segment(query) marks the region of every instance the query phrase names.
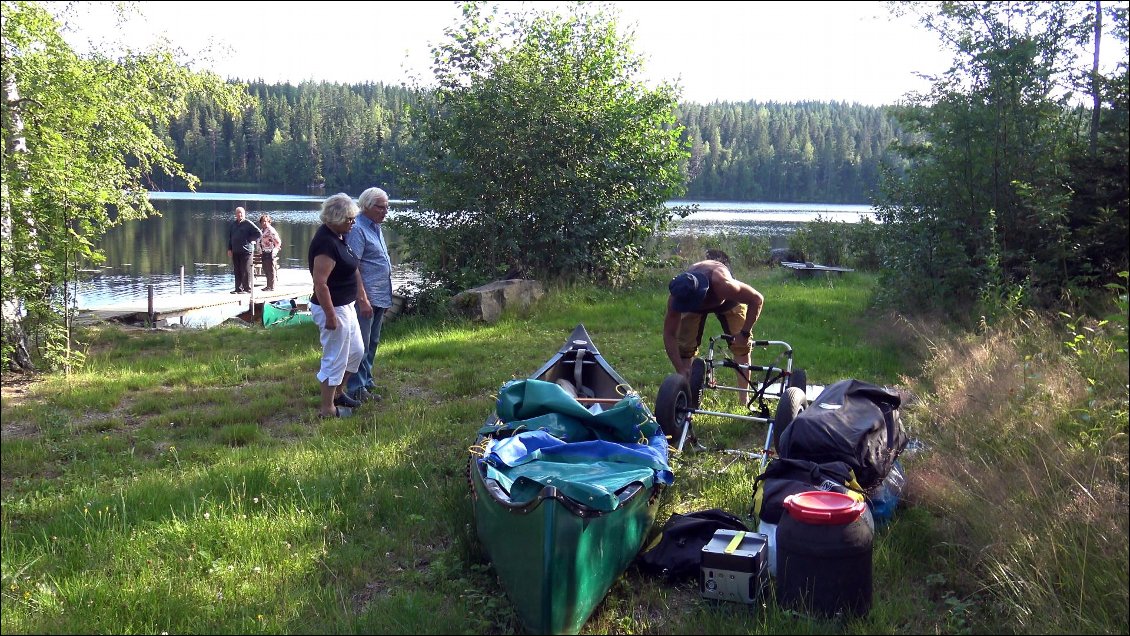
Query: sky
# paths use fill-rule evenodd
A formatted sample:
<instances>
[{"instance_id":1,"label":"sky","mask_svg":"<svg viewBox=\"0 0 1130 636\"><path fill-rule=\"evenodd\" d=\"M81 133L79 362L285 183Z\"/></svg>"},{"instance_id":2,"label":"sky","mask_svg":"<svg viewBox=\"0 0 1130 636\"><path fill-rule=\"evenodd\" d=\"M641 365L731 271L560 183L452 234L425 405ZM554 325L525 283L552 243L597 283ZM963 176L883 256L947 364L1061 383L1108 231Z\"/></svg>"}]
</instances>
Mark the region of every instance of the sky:
<instances>
[{"instance_id":1,"label":"sky","mask_svg":"<svg viewBox=\"0 0 1130 636\"><path fill-rule=\"evenodd\" d=\"M949 66L950 56L939 46L937 38L908 19L890 19L882 2L685 2L613 2L621 11L621 24L635 29L635 49L645 58L645 80L678 82L682 89L680 101L841 101L870 105L897 104L909 90L925 90L929 84L916 73L939 74ZM140 50L162 37L185 52L195 68L207 68L226 78L296 83L305 81L406 83L417 77L426 86L430 78L430 45L443 41L443 29L456 23L460 14L455 2L140 2L140 14L117 26L106 3L83 2L71 23L78 28L66 37L80 52L89 40L123 43ZM556 2L524 3L550 9Z\"/></svg>"}]
</instances>

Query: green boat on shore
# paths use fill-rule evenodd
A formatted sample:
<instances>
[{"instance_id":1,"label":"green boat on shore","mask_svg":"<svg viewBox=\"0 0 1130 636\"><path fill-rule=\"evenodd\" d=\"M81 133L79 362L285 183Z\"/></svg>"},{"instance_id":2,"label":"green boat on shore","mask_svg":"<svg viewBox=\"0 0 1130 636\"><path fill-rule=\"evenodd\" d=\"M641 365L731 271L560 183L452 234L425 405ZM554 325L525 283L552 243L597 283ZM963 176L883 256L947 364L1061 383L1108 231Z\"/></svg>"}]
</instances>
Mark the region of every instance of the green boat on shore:
<instances>
[{"instance_id":1,"label":"green boat on shore","mask_svg":"<svg viewBox=\"0 0 1130 636\"><path fill-rule=\"evenodd\" d=\"M526 630L537 633L572 634L580 630L616 580L634 560L654 524L660 493L674 478L669 466L667 442L649 409L596 349L583 325L578 325L562 348L528 379L508 382L500 389L496 412L481 429L469 462L472 500L478 537Z\"/></svg>"}]
</instances>

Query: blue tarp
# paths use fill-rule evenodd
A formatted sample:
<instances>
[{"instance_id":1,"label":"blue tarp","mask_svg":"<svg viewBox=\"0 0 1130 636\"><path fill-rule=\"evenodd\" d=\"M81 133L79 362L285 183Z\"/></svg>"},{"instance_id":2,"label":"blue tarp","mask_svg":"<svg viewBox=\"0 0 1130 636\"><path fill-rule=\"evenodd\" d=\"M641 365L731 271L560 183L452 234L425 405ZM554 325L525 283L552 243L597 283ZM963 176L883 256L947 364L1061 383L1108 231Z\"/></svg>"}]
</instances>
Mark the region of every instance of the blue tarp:
<instances>
[{"instance_id":1,"label":"blue tarp","mask_svg":"<svg viewBox=\"0 0 1130 636\"><path fill-rule=\"evenodd\" d=\"M647 444L619 443L598 440L569 443L558 439L544 431L526 431L495 442L484 460L488 463L487 476L497 480L516 502L530 501L546 486L554 486L568 497L593 508L606 511L614 510L619 504L616 492L635 481L650 487L656 480L665 485L673 484L674 476L667 462L668 443L662 433L649 438Z\"/></svg>"}]
</instances>

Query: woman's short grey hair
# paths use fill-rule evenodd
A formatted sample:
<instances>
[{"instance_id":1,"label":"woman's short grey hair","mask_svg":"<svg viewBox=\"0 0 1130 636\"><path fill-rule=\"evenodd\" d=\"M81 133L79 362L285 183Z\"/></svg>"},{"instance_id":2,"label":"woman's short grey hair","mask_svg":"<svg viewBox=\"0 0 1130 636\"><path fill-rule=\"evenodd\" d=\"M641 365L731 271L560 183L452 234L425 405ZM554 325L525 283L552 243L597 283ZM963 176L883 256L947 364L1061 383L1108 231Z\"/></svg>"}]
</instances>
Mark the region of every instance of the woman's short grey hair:
<instances>
[{"instance_id":1,"label":"woman's short grey hair","mask_svg":"<svg viewBox=\"0 0 1130 636\"><path fill-rule=\"evenodd\" d=\"M375 203L377 199L381 199L388 200L388 195L382 188L372 187L363 191L358 200L359 207L363 210L367 209Z\"/></svg>"},{"instance_id":2,"label":"woman's short grey hair","mask_svg":"<svg viewBox=\"0 0 1130 636\"><path fill-rule=\"evenodd\" d=\"M325 224L334 224L343 222L358 215L359 209L357 205L349 195L344 193L338 193L328 198L323 202L320 213L320 220Z\"/></svg>"}]
</instances>

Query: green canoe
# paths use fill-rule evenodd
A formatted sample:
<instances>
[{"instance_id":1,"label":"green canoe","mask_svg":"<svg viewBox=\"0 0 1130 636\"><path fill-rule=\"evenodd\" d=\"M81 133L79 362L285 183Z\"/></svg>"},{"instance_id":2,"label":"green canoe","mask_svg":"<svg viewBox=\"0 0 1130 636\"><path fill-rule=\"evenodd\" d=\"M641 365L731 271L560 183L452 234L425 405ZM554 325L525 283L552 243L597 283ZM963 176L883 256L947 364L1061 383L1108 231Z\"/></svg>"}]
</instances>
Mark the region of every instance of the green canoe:
<instances>
[{"instance_id":1,"label":"green canoe","mask_svg":"<svg viewBox=\"0 0 1130 636\"><path fill-rule=\"evenodd\" d=\"M264 327L269 327L296 324L313 323L310 312L301 308L296 300L290 299L267 302L263 304L262 317Z\"/></svg>"},{"instance_id":2,"label":"green canoe","mask_svg":"<svg viewBox=\"0 0 1130 636\"><path fill-rule=\"evenodd\" d=\"M309 309L304 307L308 307L309 296L305 296L300 299L285 299L263 303L262 316L264 327L270 327L309 323L313 322ZM392 296L392 306L386 309L383 318L384 322L389 322L405 310L406 296L395 291Z\"/></svg>"},{"instance_id":3,"label":"green canoe","mask_svg":"<svg viewBox=\"0 0 1130 636\"><path fill-rule=\"evenodd\" d=\"M560 351L527 380L510 381L500 391L497 411L480 431L469 465L472 500L478 537L505 591L526 629L534 633L577 634L614 582L635 558L654 523L661 490L674 480L667 462L667 442L649 410L596 349L583 325L578 325Z\"/></svg>"}]
</instances>

